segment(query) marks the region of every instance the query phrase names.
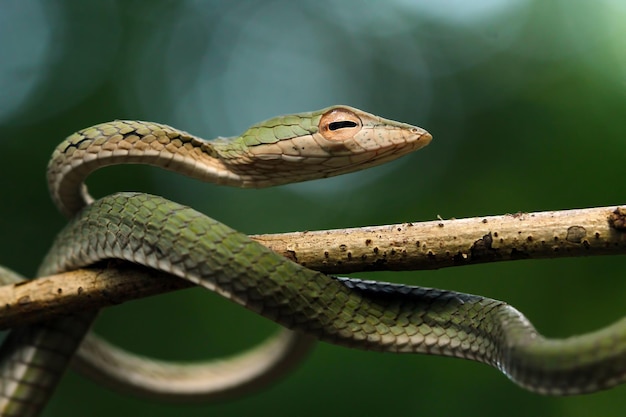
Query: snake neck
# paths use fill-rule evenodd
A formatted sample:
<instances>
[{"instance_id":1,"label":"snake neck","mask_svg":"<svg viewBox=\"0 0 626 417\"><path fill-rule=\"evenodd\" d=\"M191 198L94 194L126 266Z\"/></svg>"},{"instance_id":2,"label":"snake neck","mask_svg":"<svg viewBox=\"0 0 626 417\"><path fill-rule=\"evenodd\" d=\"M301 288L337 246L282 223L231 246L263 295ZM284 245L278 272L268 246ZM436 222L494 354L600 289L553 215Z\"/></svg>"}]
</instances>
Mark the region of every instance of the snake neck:
<instances>
[{"instance_id":1,"label":"snake neck","mask_svg":"<svg viewBox=\"0 0 626 417\"><path fill-rule=\"evenodd\" d=\"M85 179L93 172L103 167L120 164L146 164L177 172L196 179L221 185L228 185L241 187L246 186L241 176L229 166L236 161L223 155L228 149L226 140L207 141L165 125L138 121L115 121L94 126L71 135L56 148L48 166L48 184L53 200L63 214L70 217L85 206L93 201L84 184Z\"/></svg>"}]
</instances>

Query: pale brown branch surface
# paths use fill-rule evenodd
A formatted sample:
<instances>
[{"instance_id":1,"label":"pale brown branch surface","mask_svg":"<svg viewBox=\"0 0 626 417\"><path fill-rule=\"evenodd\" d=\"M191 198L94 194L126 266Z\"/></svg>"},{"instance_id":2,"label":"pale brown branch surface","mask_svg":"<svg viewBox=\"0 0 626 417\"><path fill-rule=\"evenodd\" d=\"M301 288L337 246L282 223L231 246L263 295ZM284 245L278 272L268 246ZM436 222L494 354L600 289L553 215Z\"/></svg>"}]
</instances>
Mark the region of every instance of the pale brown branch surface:
<instances>
[{"instance_id":1,"label":"pale brown branch surface","mask_svg":"<svg viewBox=\"0 0 626 417\"><path fill-rule=\"evenodd\" d=\"M347 229L251 236L255 240L280 254L309 268L331 274L378 270L420 270L510 260L626 254L626 208L604 207L588 209L569 210L447 220ZM163 273L118 262L114 262L103 268L83 269L0 287L0 328L8 328L78 311L105 307L133 299L189 287L190 283Z\"/></svg>"}]
</instances>

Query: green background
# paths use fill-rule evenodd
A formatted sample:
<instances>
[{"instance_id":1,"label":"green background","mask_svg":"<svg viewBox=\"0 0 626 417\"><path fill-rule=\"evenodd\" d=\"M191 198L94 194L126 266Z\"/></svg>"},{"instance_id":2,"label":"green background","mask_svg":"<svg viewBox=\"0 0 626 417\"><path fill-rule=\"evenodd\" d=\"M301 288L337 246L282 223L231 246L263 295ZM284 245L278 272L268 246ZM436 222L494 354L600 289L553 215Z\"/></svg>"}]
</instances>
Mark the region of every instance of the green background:
<instances>
[{"instance_id":1,"label":"green background","mask_svg":"<svg viewBox=\"0 0 626 417\"><path fill-rule=\"evenodd\" d=\"M45 180L46 163L55 145L72 132L96 123L118 118L143 119L170 124L207 138L238 134L251 124L278 114L312 110L340 102L426 128L435 136L430 146L391 165L335 179L263 190L234 190L200 183L145 167L116 167L96 174L89 185L97 196L120 190L140 190L159 194L192 206L243 232L252 233L323 229L509 213L624 204L626 60L626 8L621 1L573 1L312 1L232 2L226 1L2 1L0 8L0 263L31 276L64 220L49 201ZM623 414L626 403L624 387L581 397L551 398L524 392L488 366L455 359L363 352L321 344L301 367L278 383L252 396L218 404L183 406L157 403L111 392L69 371L43 415L72 416L150 415L154 416L249 415L298 416L389 415L574 416ZM546 336L562 337L604 326L623 315L624 259L609 257L515 262L422 272L359 274L363 277L455 289L506 300L524 312ZM137 351L166 358L195 359L221 355L246 346L275 329L270 323L201 290L191 290L109 308L95 326L107 337Z\"/></svg>"}]
</instances>

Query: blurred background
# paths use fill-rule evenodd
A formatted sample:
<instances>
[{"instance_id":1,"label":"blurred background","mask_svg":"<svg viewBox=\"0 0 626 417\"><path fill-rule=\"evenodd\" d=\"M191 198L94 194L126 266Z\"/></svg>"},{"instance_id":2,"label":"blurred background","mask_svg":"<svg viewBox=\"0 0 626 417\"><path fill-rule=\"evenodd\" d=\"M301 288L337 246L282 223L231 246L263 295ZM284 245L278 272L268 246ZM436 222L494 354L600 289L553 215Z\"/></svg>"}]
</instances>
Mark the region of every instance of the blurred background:
<instances>
[{"instance_id":1,"label":"blurred background","mask_svg":"<svg viewBox=\"0 0 626 417\"><path fill-rule=\"evenodd\" d=\"M341 103L426 128L435 138L428 148L383 167L328 180L264 190L239 190L198 183L173 174L143 167L116 167L97 173L88 184L96 197L123 190L139 190L159 194L191 206L247 234L324 229L448 218L623 204L626 84L626 3L619 0L516 0L264 1L63 1L5 0L0 5L0 263L32 277L57 231L66 223L50 202L45 182L46 163L53 149L64 137L81 128L112 119L142 119L170 124L206 138L237 135L254 123L279 114L306 111ZM154 416L255 415L289 416L394 415L570 416L613 415L626 408L626 387L569 399L543 397L523 391L491 367L456 359L363 352L321 344L304 364L284 380L253 396L217 404L186 406L165 405L112 392L69 371L43 415L71 416L150 415ZM604 326L624 315L625 259L610 257L515 262L420 272L358 274L362 277L453 289L503 299L520 309L548 336L563 337ZM276 329L271 323L202 290L190 290L109 308L95 326L100 333L132 350L165 358L187 360L219 356L242 349Z\"/></svg>"}]
</instances>

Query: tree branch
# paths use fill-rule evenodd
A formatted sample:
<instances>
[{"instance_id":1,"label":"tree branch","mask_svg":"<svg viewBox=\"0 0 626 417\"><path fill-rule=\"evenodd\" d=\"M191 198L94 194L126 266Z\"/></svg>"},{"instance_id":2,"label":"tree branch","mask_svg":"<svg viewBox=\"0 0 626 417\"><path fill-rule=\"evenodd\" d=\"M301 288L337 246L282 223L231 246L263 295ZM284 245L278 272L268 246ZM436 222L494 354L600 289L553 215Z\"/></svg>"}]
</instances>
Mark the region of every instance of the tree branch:
<instances>
[{"instance_id":1,"label":"tree branch","mask_svg":"<svg viewBox=\"0 0 626 417\"><path fill-rule=\"evenodd\" d=\"M250 236L255 240L282 255L309 268L332 274L380 270L421 270L511 260L626 254L626 207L604 207L596 208L446 220L348 229ZM161 272L121 262L113 261L103 267L78 270L0 287L0 328L7 328L34 322L77 311L100 308L147 296L190 287L190 283Z\"/></svg>"}]
</instances>

